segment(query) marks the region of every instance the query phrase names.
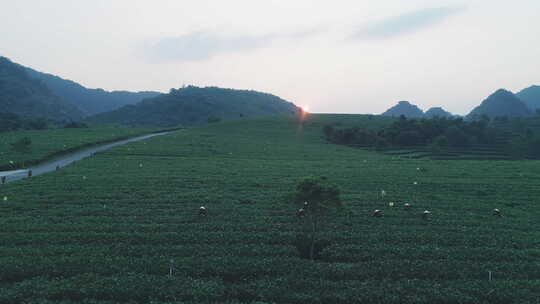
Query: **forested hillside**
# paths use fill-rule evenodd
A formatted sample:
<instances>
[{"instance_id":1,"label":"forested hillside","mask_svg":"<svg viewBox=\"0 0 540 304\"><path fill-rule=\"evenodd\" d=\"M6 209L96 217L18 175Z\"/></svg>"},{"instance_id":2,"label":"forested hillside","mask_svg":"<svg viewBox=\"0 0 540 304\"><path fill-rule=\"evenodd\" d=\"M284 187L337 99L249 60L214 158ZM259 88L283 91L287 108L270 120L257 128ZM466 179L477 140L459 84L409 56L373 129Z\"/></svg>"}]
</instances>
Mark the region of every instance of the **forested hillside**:
<instances>
[{"instance_id":1,"label":"forested hillside","mask_svg":"<svg viewBox=\"0 0 540 304\"><path fill-rule=\"evenodd\" d=\"M39 117L57 120L66 120L79 119L84 115L77 107L68 103L64 100L56 95L43 83L39 80L31 78L26 70L22 67L12 62L8 59L4 57L0 57L0 112L8 112L27 117Z\"/></svg>"},{"instance_id":2,"label":"forested hillside","mask_svg":"<svg viewBox=\"0 0 540 304\"><path fill-rule=\"evenodd\" d=\"M171 126L180 125L194 125L218 121L276 115L277 114L295 114L298 108L293 104L273 95L254 91L226 89L214 87L201 88L192 86L179 89L171 89L170 94L163 94L151 99L147 99L135 105L129 105L114 111L97 115L88 119L91 121L103 123L119 123L130 125Z\"/></svg>"}]
</instances>

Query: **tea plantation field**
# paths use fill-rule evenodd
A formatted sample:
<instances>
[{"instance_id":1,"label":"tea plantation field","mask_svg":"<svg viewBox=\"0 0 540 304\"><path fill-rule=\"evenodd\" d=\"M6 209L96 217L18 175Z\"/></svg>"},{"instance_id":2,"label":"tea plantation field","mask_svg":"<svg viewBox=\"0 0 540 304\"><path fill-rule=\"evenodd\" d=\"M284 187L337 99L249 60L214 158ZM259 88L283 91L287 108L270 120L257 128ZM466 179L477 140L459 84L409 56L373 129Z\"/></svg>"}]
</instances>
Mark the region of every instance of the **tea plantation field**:
<instances>
[{"instance_id":1,"label":"tea plantation field","mask_svg":"<svg viewBox=\"0 0 540 304\"><path fill-rule=\"evenodd\" d=\"M0 170L7 170L19 168L30 165L42 160L87 146L98 143L102 143L114 141L152 132L158 130L150 128L131 128L108 126L97 126L88 128L64 128L40 130L32 130L8 132L0 133ZM14 150L11 144L16 142L26 137L30 139L31 143L28 150L23 152Z\"/></svg>"},{"instance_id":2,"label":"tea plantation field","mask_svg":"<svg viewBox=\"0 0 540 304\"><path fill-rule=\"evenodd\" d=\"M302 125L292 118L272 118L221 123L181 131L112 149L56 172L0 186L0 303L401 303L540 303L540 232L539 227L540 161L419 160L402 158L326 143L321 128L330 121L364 121L365 116L312 115ZM340 187L342 198L349 212L324 218L320 237L329 243L316 261L300 258L295 243L306 219L294 216L297 209L287 198L300 178L308 175L322 176ZM210 210L208 217L198 217L197 212L202 204ZM374 209L383 210L384 218L370 217ZM433 213L428 221L419 214L427 209ZM494 208L501 209L502 217L490 215ZM404 210L403 203L412 203L412 210Z\"/></svg>"}]
</instances>

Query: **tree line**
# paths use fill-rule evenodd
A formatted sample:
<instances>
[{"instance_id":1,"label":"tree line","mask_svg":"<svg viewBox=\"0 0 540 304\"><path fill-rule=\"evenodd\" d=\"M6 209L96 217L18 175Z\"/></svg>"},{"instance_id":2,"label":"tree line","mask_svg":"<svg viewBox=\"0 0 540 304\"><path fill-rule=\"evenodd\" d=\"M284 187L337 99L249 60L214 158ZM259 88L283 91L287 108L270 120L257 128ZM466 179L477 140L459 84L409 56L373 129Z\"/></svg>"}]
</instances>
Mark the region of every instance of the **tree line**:
<instances>
[{"instance_id":1,"label":"tree line","mask_svg":"<svg viewBox=\"0 0 540 304\"><path fill-rule=\"evenodd\" d=\"M379 130L358 127L342 128L336 128L331 125L324 125L323 131L327 140L333 143L354 146L374 147L379 150L391 148L398 148L420 146L428 146L433 152L438 153L457 148L466 149L478 144L492 146L504 144L504 152L515 158L540 158L540 136L535 133L533 119L495 119L491 121L486 116L475 120L465 120L461 118L433 117L435 118L409 119L402 115L400 118L388 126Z\"/></svg>"},{"instance_id":2,"label":"tree line","mask_svg":"<svg viewBox=\"0 0 540 304\"><path fill-rule=\"evenodd\" d=\"M59 121L54 121L43 118L24 117L14 113L6 112L0 112L0 133L5 132L23 130L43 130L48 129L52 127L75 128L85 128L88 126L86 124L81 122L67 121L57 122Z\"/></svg>"}]
</instances>

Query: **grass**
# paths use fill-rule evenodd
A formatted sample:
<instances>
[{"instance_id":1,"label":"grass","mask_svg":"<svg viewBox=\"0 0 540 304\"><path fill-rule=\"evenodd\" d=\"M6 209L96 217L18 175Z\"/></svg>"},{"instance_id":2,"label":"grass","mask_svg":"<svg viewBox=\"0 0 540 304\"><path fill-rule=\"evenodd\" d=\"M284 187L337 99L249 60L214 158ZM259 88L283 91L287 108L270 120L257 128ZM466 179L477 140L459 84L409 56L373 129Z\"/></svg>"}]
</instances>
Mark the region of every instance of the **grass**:
<instances>
[{"instance_id":1,"label":"grass","mask_svg":"<svg viewBox=\"0 0 540 304\"><path fill-rule=\"evenodd\" d=\"M65 153L84 147L98 143L103 143L127 138L156 131L158 129L146 128L129 128L109 126L96 126L88 128L64 128L41 130L18 131L1 133L0 142L0 170L7 170L21 168L47 159L51 157ZM13 150L11 144L25 137L27 137L32 141L31 150L27 153L23 153Z\"/></svg>"},{"instance_id":2,"label":"grass","mask_svg":"<svg viewBox=\"0 0 540 304\"><path fill-rule=\"evenodd\" d=\"M326 143L321 127L328 122L339 123L342 117L335 115L313 115L302 125L289 118L274 118L220 123L173 133L109 150L59 171L0 186L0 219L2 250L0 254L0 302L89 303L145 302L164 303L496 303L537 303L540 286L540 233L537 228L540 167L539 161L480 161L407 159ZM296 208L285 199L300 178L308 175L321 176L340 186L349 214L325 218L321 238L331 241L317 262L299 258L294 239L302 230L302 220L294 216ZM202 204L209 209L209 217L199 219L197 212ZM427 209L434 213L430 220L424 221L419 214ZM369 217L374 209L384 210L384 218ZM490 211L496 207L502 210L504 217L493 217ZM401 208L406 201L414 206L409 212ZM368 119L363 116L346 116L351 121ZM383 188L387 193L384 202L379 195ZM398 202L394 208L387 205L390 201Z\"/></svg>"}]
</instances>

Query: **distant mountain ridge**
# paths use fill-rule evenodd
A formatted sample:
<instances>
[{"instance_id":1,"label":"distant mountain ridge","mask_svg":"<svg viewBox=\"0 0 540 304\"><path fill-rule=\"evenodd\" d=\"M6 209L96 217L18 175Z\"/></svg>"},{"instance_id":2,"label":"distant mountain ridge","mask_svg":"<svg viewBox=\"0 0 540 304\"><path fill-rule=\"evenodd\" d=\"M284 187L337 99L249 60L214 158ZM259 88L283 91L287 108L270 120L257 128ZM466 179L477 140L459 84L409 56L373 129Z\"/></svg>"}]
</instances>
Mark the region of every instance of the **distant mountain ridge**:
<instances>
[{"instance_id":1,"label":"distant mountain ridge","mask_svg":"<svg viewBox=\"0 0 540 304\"><path fill-rule=\"evenodd\" d=\"M9 113L13 113L25 117L37 117L58 120L74 120L81 119L84 114L75 106L70 104L63 99L55 95L44 83L39 80L32 78L24 68L4 57L0 57L0 112Z\"/></svg>"},{"instance_id":2,"label":"distant mountain ridge","mask_svg":"<svg viewBox=\"0 0 540 304\"><path fill-rule=\"evenodd\" d=\"M534 85L525 89L524 89L516 94L515 95L525 103L531 110L535 111L540 108L540 86Z\"/></svg>"},{"instance_id":3,"label":"distant mountain ridge","mask_svg":"<svg viewBox=\"0 0 540 304\"><path fill-rule=\"evenodd\" d=\"M451 113L445 110L441 107L432 107L425 112L424 115L425 118L444 117L453 117L455 116Z\"/></svg>"},{"instance_id":4,"label":"distant mountain ridge","mask_svg":"<svg viewBox=\"0 0 540 304\"><path fill-rule=\"evenodd\" d=\"M467 116L469 118L475 118L484 115L491 118L502 116L513 117L526 117L531 116L534 114L532 110L528 108L526 104L510 91L503 89L499 89L482 102L482 103L471 111Z\"/></svg>"},{"instance_id":5,"label":"distant mountain ridge","mask_svg":"<svg viewBox=\"0 0 540 304\"><path fill-rule=\"evenodd\" d=\"M67 102L76 106L81 110L84 116L89 116L114 110L129 104L134 104L144 99L154 97L162 93L156 92L148 92L106 91L102 89L89 89L73 81L64 79L58 76L41 72L25 67L31 77L40 80L56 95L63 98Z\"/></svg>"},{"instance_id":6,"label":"distant mountain ridge","mask_svg":"<svg viewBox=\"0 0 540 304\"><path fill-rule=\"evenodd\" d=\"M453 114L445 110L441 107L433 107L424 113L418 106L412 104L408 101L401 101L397 104L389 109L380 115L384 116L399 117L403 115L408 118L422 118L445 117L454 117Z\"/></svg>"},{"instance_id":7,"label":"distant mountain ridge","mask_svg":"<svg viewBox=\"0 0 540 304\"><path fill-rule=\"evenodd\" d=\"M184 125L196 125L214 121L267 116L288 113L296 113L299 109L292 103L270 94L253 91L228 89L213 87L200 88L192 86L179 89L171 89L170 93L147 99L134 105L125 106L114 111L100 114L88 118L88 121L106 123L119 123L129 125L167 126Z\"/></svg>"},{"instance_id":8,"label":"distant mountain ridge","mask_svg":"<svg viewBox=\"0 0 540 304\"><path fill-rule=\"evenodd\" d=\"M501 117L529 117L535 115L537 109L540 109L540 86L532 86L523 90L516 94L504 89L500 89L493 93L484 100L467 115L465 117L468 119L474 119L482 116L486 116L490 118ZM408 118L420 118L447 117L456 117L456 116L440 107L433 107L424 113L419 107L407 101L401 101L380 115L387 116L398 117L402 115Z\"/></svg>"},{"instance_id":9,"label":"distant mountain ridge","mask_svg":"<svg viewBox=\"0 0 540 304\"><path fill-rule=\"evenodd\" d=\"M402 115L408 118L419 118L423 117L424 113L424 112L415 105L407 101L401 101L397 104L389 109L380 115L385 116L399 117Z\"/></svg>"},{"instance_id":10,"label":"distant mountain ridge","mask_svg":"<svg viewBox=\"0 0 540 304\"><path fill-rule=\"evenodd\" d=\"M57 120L77 120L92 116L92 120L121 121L127 124L140 123L154 125L169 125L174 123L191 124L200 124L209 118L232 119L245 116L261 116L297 110L296 106L273 95L250 91L223 89L212 87L203 88L191 87L176 90L172 89L169 94L149 91L148 92L108 91L101 89L89 89L75 82L50 74L40 72L13 62L7 58L0 56L0 112L9 112L25 117L39 117ZM537 109L540 109L540 87L534 85L515 94L503 89L498 90L483 101L468 114L467 119L485 115L489 117L505 116L512 117L526 117L534 115ZM407 101L401 101L380 115L398 117L402 115L411 118L453 117L455 116L439 107L434 107L425 112L415 105ZM163 104L167 104L172 112L164 114ZM203 100L202 104L197 104L194 100ZM123 110L109 114L109 112L121 109ZM125 119L119 116L126 114ZM253 101L245 103L248 99Z\"/></svg>"}]
</instances>

